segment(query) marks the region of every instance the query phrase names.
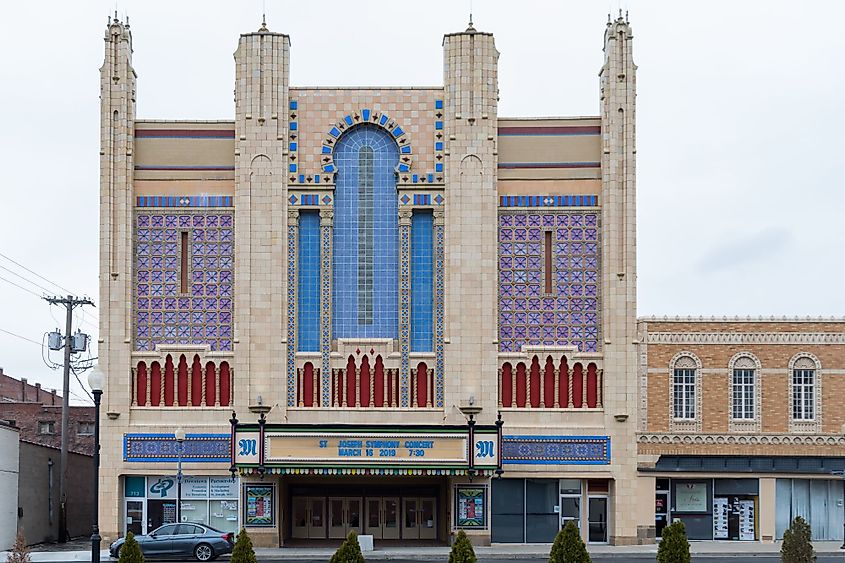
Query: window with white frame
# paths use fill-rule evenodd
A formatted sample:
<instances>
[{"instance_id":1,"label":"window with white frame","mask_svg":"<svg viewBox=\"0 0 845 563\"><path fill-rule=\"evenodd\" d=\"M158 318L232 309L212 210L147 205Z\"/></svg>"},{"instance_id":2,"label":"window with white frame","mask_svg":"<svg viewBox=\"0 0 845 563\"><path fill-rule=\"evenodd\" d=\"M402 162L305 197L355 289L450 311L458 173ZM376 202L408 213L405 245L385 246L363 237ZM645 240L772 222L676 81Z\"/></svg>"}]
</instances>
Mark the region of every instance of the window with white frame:
<instances>
[{"instance_id":1,"label":"window with white frame","mask_svg":"<svg viewBox=\"0 0 845 563\"><path fill-rule=\"evenodd\" d=\"M731 416L736 420L754 420L756 407L755 402L755 394L754 367L734 367L733 373L732 390L732 395Z\"/></svg>"},{"instance_id":2,"label":"window with white frame","mask_svg":"<svg viewBox=\"0 0 845 563\"><path fill-rule=\"evenodd\" d=\"M815 408L816 394L816 370L806 365L799 366L797 362L792 372L792 418L795 420L814 420L816 416Z\"/></svg>"},{"instance_id":3,"label":"window with white frame","mask_svg":"<svg viewBox=\"0 0 845 563\"><path fill-rule=\"evenodd\" d=\"M691 420L696 418L696 369L691 367L675 367L673 374L673 417L676 419Z\"/></svg>"}]
</instances>

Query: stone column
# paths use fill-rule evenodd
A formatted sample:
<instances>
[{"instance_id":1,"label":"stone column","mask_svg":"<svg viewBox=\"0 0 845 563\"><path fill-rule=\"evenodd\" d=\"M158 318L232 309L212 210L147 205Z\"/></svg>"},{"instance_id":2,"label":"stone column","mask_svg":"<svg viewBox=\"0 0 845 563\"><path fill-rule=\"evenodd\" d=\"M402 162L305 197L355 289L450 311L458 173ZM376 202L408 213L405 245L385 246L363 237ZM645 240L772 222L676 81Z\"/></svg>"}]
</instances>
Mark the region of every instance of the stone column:
<instances>
[{"instance_id":1,"label":"stone column","mask_svg":"<svg viewBox=\"0 0 845 563\"><path fill-rule=\"evenodd\" d=\"M400 308L399 315L399 343L401 359L399 405L403 407L410 407L410 365L409 361L410 347L410 304L411 300L410 245L410 234L412 218L412 210L400 210L398 224L399 234L399 304Z\"/></svg>"},{"instance_id":2,"label":"stone column","mask_svg":"<svg viewBox=\"0 0 845 563\"><path fill-rule=\"evenodd\" d=\"M434 350L435 354L434 377L434 406L440 408L444 407L444 367L445 363L444 330L445 272L445 213L441 208L433 211L434 234Z\"/></svg>"},{"instance_id":3,"label":"stone column","mask_svg":"<svg viewBox=\"0 0 845 563\"><path fill-rule=\"evenodd\" d=\"M298 245L299 234L298 230L299 210L289 207L287 217L287 332L288 336L286 344L286 396L287 406L294 406L296 402L296 362L297 340L297 303L298 285L297 281Z\"/></svg>"}]
</instances>

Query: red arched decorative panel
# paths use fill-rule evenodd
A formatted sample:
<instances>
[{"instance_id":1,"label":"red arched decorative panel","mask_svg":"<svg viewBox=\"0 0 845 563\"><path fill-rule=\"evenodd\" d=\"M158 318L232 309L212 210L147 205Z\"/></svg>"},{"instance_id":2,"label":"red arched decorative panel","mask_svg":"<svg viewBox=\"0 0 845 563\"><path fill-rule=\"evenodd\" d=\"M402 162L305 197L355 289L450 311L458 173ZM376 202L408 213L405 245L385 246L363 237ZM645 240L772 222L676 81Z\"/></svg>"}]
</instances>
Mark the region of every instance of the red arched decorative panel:
<instances>
[{"instance_id":1,"label":"red arched decorative panel","mask_svg":"<svg viewBox=\"0 0 845 563\"><path fill-rule=\"evenodd\" d=\"M588 364L587 371L587 381L586 385L587 407L591 408L595 408L597 404L598 383L597 368L596 364L592 362Z\"/></svg>"},{"instance_id":2,"label":"red arched decorative panel","mask_svg":"<svg viewBox=\"0 0 845 563\"><path fill-rule=\"evenodd\" d=\"M540 406L540 393L541 385L539 360L536 355L532 358L530 370L530 404L532 408L536 408Z\"/></svg>"},{"instance_id":3,"label":"red arched decorative panel","mask_svg":"<svg viewBox=\"0 0 845 563\"><path fill-rule=\"evenodd\" d=\"M375 363L374 384L374 407L383 407L385 402L385 382L383 361L381 355L377 355Z\"/></svg>"},{"instance_id":4,"label":"red arched decorative panel","mask_svg":"<svg viewBox=\"0 0 845 563\"><path fill-rule=\"evenodd\" d=\"M229 406L231 394L231 381L230 368L228 362L223 361L220 366L220 406Z\"/></svg>"},{"instance_id":5,"label":"red arched decorative panel","mask_svg":"<svg viewBox=\"0 0 845 563\"><path fill-rule=\"evenodd\" d=\"M181 355L179 361L177 375L177 402L179 406L187 406L188 373L188 368L185 354Z\"/></svg>"},{"instance_id":6,"label":"red arched decorative panel","mask_svg":"<svg viewBox=\"0 0 845 563\"><path fill-rule=\"evenodd\" d=\"M561 408L565 408L569 406L569 368L567 359L564 355L561 359L558 376L559 378L558 403Z\"/></svg>"},{"instance_id":7,"label":"red arched decorative panel","mask_svg":"<svg viewBox=\"0 0 845 563\"><path fill-rule=\"evenodd\" d=\"M417 367L416 380L416 402L418 407L427 407L428 389L428 369L425 362L420 362Z\"/></svg>"},{"instance_id":8,"label":"red arched decorative panel","mask_svg":"<svg viewBox=\"0 0 845 563\"><path fill-rule=\"evenodd\" d=\"M164 380L164 402L165 406L173 406L176 402L176 381L174 371L174 363L171 355L167 355L165 363Z\"/></svg>"},{"instance_id":9,"label":"red arched decorative panel","mask_svg":"<svg viewBox=\"0 0 845 563\"><path fill-rule=\"evenodd\" d=\"M368 357L365 355L362 359L361 367L359 371L359 405L363 407L370 407L370 366Z\"/></svg>"},{"instance_id":10,"label":"red arched decorative panel","mask_svg":"<svg viewBox=\"0 0 845 563\"><path fill-rule=\"evenodd\" d=\"M303 380L301 383L302 395L302 402L305 407L310 407L314 406L314 370L312 362L305 362L303 370Z\"/></svg>"},{"instance_id":11,"label":"red arched decorative panel","mask_svg":"<svg viewBox=\"0 0 845 563\"><path fill-rule=\"evenodd\" d=\"M516 377L517 382L516 387L516 407L526 407L526 392L527 386L526 367L523 361L517 364Z\"/></svg>"},{"instance_id":12,"label":"red arched decorative panel","mask_svg":"<svg viewBox=\"0 0 845 563\"><path fill-rule=\"evenodd\" d=\"M350 355L348 359L346 371L346 400L347 406L353 407L356 406L355 388L356 366L354 358Z\"/></svg>"},{"instance_id":13,"label":"red arched decorative panel","mask_svg":"<svg viewBox=\"0 0 845 563\"><path fill-rule=\"evenodd\" d=\"M202 366L198 355L195 355L192 363L190 384L191 390L191 400L190 402L192 406L202 406Z\"/></svg>"},{"instance_id":14,"label":"red arched decorative panel","mask_svg":"<svg viewBox=\"0 0 845 563\"><path fill-rule=\"evenodd\" d=\"M151 364L150 388L151 386L150 401L150 405L157 407L161 405L161 390L162 380L161 367L158 361ZM172 396L172 382L171 384L171 398Z\"/></svg>"},{"instance_id":15,"label":"red arched decorative panel","mask_svg":"<svg viewBox=\"0 0 845 563\"><path fill-rule=\"evenodd\" d=\"M502 365L502 373L500 385L501 402L503 407L511 407L513 400L513 378L512 367L510 363L507 362Z\"/></svg>"},{"instance_id":16,"label":"red arched decorative panel","mask_svg":"<svg viewBox=\"0 0 845 563\"><path fill-rule=\"evenodd\" d=\"M543 380L544 392L544 406L547 408L553 408L555 400L554 394L555 370L554 362L551 356L547 356L544 372Z\"/></svg>"},{"instance_id":17,"label":"red arched decorative panel","mask_svg":"<svg viewBox=\"0 0 845 563\"><path fill-rule=\"evenodd\" d=\"M145 362L141 361L137 365L135 386L136 390L135 396L137 405L144 406L146 405L147 397L146 389L147 379L147 368Z\"/></svg>"},{"instance_id":18,"label":"red arched decorative panel","mask_svg":"<svg viewBox=\"0 0 845 563\"><path fill-rule=\"evenodd\" d=\"M214 362L209 361L206 365L204 386L205 388L205 405L210 406L215 406L217 395L216 372L216 367Z\"/></svg>"},{"instance_id":19,"label":"red arched decorative panel","mask_svg":"<svg viewBox=\"0 0 845 563\"><path fill-rule=\"evenodd\" d=\"M572 400L574 408L580 408L584 406L583 395L583 365L578 361L574 366L573 371L573 383Z\"/></svg>"}]
</instances>

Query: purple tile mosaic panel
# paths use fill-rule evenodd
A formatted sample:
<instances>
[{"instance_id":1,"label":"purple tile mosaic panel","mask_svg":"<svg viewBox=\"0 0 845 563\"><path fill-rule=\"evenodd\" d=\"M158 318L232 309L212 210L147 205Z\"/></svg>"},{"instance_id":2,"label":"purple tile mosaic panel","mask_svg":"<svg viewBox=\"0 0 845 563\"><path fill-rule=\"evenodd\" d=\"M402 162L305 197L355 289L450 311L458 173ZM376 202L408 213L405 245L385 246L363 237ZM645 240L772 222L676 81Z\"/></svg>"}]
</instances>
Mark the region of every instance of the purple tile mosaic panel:
<instances>
[{"instance_id":1,"label":"purple tile mosaic panel","mask_svg":"<svg viewBox=\"0 0 845 563\"><path fill-rule=\"evenodd\" d=\"M232 351L234 287L234 221L232 212L192 211L179 213L145 212L136 214L135 228L134 347L138 351L154 350L158 344L208 344L212 350ZM187 293L181 293L182 260L181 256L182 232L187 232Z\"/></svg>"},{"instance_id":2,"label":"purple tile mosaic panel","mask_svg":"<svg viewBox=\"0 0 845 563\"><path fill-rule=\"evenodd\" d=\"M574 346L583 352L598 352L600 348L600 237L599 214L595 212L529 212L502 214L499 218L499 345L501 352L519 352L523 345ZM552 250L551 293L545 293L545 256L546 232L551 232Z\"/></svg>"}]
</instances>

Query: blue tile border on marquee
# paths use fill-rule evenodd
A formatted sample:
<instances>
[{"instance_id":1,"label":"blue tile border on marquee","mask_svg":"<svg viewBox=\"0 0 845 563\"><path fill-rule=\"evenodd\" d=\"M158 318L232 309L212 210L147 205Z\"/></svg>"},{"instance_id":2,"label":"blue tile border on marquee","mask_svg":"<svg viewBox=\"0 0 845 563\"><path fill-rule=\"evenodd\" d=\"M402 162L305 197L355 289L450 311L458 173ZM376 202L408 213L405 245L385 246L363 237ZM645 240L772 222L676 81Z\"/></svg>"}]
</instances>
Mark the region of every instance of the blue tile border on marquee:
<instances>
[{"instance_id":1,"label":"blue tile border on marquee","mask_svg":"<svg viewBox=\"0 0 845 563\"><path fill-rule=\"evenodd\" d=\"M123 447L123 462L174 462L178 460L177 444L174 434L124 434ZM231 434L186 434L182 458L183 462L230 462L231 457Z\"/></svg>"},{"instance_id":2,"label":"blue tile border on marquee","mask_svg":"<svg viewBox=\"0 0 845 563\"><path fill-rule=\"evenodd\" d=\"M611 463L611 448L610 437L606 436L527 436L505 435L502 440L502 460L504 464L528 464L551 465L579 464L586 465L606 465Z\"/></svg>"}]
</instances>

